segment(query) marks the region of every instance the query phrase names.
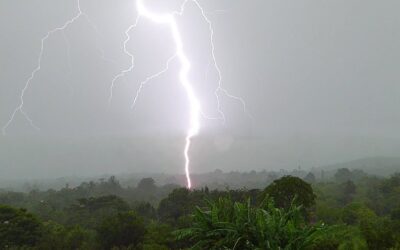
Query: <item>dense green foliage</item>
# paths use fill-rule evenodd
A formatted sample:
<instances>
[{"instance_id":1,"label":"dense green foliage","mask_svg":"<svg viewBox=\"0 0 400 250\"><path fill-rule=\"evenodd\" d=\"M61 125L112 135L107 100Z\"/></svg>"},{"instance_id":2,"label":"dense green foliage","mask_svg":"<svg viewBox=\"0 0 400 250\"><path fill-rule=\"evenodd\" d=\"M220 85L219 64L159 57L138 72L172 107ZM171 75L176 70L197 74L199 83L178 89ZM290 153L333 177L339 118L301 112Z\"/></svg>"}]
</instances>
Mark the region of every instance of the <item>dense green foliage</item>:
<instances>
[{"instance_id":1,"label":"dense green foliage","mask_svg":"<svg viewBox=\"0 0 400 250\"><path fill-rule=\"evenodd\" d=\"M98 239L99 242L104 249L110 249L114 246L118 246L136 248L143 242L145 234L145 226L142 218L138 216L133 211L125 213L120 213L114 216L111 216L104 219L97 229Z\"/></svg>"},{"instance_id":2,"label":"dense green foliage","mask_svg":"<svg viewBox=\"0 0 400 250\"><path fill-rule=\"evenodd\" d=\"M252 207L249 199L247 202L234 202L230 199L226 198L221 198L214 202L209 202L208 208L204 210L197 207L194 214L193 223L190 228L178 231L179 238L184 239L189 239L195 243L193 247L195 249L283 249L304 249L312 245L317 235L323 233L325 228L323 226L306 224L299 207L292 203L287 209L282 209L276 208L271 200L266 200L258 207Z\"/></svg>"},{"instance_id":3,"label":"dense green foliage","mask_svg":"<svg viewBox=\"0 0 400 250\"><path fill-rule=\"evenodd\" d=\"M133 249L142 250L185 249L328 249L400 249L400 173L387 178L369 176L358 170L339 169L331 178L321 178L311 173L304 173L303 179L291 176L277 178L261 189L210 190L206 187L195 190L189 190L171 185L158 187L152 178L145 178L135 187L122 187L113 176L106 181L94 182L86 182L74 188L66 187L59 190L49 190L45 191L33 190L27 193L0 191L0 249Z\"/></svg>"},{"instance_id":4,"label":"dense green foliage","mask_svg":"<svg viewBox=\"0 0 400 250\"><path fill-rule=\"evenodd\" d=\"M285 208L287 209L292 206L292 202L294 199L296 204L304 206L306 208L310 208L315 205L315 195L312 188L310 184L297 177L289 176L285 176L277 180L276 180L271 184L264 190L264 196L270 196L274 201L278 207Z\"/></svg>"},{"instance_id":5,"label":"dense green foliage","mask_svg":"<svg viewBox=\"0 0 400 250\"><path fill-rule=\"evenodd\" d=\"M10 247L21 246L34 246L38 241L42 235L41 226L40 222L31 214L26 212L26 210L22 209L16 209L11 207L5 206L0 206L0 248L2 249Z\"/></svg>"},{"instance_id":6,"label":"dense green foliage","mask_svg":"<svg viewBox=\"0 0 400 250\"><path fill-rule=\"evenodd\" d=\"M301 179L297 177L289 176L285 176L277 180L276 180L265 189L262 196L264 200L267 197L271 197L279 208L287 209L291 208L293 201L296 205L300 205L302 206L301 210L304 216L309 220L309 215L311 210L315 204L315 195L312 188L310 184Z\"/></svg>"}]
</instances>

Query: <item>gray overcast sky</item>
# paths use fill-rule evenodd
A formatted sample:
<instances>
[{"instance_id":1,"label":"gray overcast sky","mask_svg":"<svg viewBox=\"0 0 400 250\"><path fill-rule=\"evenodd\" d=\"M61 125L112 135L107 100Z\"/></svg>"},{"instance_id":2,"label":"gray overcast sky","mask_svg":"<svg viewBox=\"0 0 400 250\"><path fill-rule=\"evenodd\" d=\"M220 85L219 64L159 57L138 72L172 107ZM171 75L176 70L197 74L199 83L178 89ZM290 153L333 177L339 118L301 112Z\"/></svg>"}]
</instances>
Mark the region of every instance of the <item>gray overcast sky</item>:
<instances>
[{"instance_id":1,"label":"gray overcast sky","mask_svg":"<svg viewBox=\"0 0 400 250\"><path fill-rule=\"evenodd\" d=\"M245 99L253 121L244 114L239 103L227 98L220 99L227 116L226 127L218 122L204 121L202 133L192 151L194 171L200 172L220 168L226 170L274 169L283 167L292 168L300 164L309 167L369 156L382 155L396 156L400 151L400 83L400 30L399 1L349 0L270 1L266 0L200 0L214 26L216 57L221 69L224 88ZM67 27L64 32L56 32L46 40L41 69L36 75L26 93L24 109L42 131L36 132L19 113L8 129L6 137L0 137L0 170L8 177L42 176L145 171L182 172L181 148L188 117L186 96L176 77L179 64L172 62L170 70L145 88L134 111L129 108L141 80L165 67L166 60L173 54L173 44L169 31L146 20L140 20L138 27L130 32L131 38L127 48L135 55L135 69L116 84L113 101L108 105L109 88L113 77L129 65L129 58L123 51L124 32L136 18L135 1L81 0L82 11L88 15L90 22L83 17ZM60 26L77 14L77 3L72 0L0 0L0 125L5 124L19 101L19 93L37 64L41 38L50 30ZM189 4L179 23L187 53L192 63L190 77L208 115L216 115L216 101L213 93L217 83L217 74L211 63L210 36L207 25L194 5ZM180 1L148 0L148 5L161 12L178 9Z\"/></svg>"}]
</instances>

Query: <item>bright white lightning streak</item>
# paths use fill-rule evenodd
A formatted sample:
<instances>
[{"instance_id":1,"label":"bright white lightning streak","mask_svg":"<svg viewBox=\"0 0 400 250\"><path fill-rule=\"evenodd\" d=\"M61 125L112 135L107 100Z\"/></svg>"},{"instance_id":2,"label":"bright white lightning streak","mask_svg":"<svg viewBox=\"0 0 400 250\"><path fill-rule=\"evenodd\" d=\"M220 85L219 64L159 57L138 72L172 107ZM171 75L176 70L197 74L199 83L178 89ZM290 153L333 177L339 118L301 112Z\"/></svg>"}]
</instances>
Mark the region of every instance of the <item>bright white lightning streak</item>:
<instances>
[{"instance_id":1,"label":"bright white lightning streak","mask_svg":"<svg viewBox=\"0 0 400 250\"><path fill-rule=\"evenodd\" d=\"M127 48L127 45L131 38L129 33L130 33L131 30L137 27L140 17L141 16L138 16L134 24L128 27L129 28L125 31L126 39L124 40L123 47L124 53L130 57L130 64L128 68L122 71L112 79L112 84L111 82L110 91L109 102L110 104L113 98L113 89L114 91L116 81L120 78L124 77L125 75L133 70L135 66L135 59L133 54L131 54Z\"/></svg>"},{"instance_id":2,"label":"bright white lightning streak","mask_svg":"<svg viewBox=\"0 0 400 250\"><path fill-rule=\"evenodd\" d=\"M185 166L185 170L187 182L187 186L190 190L191 187L190 170L190 162L189 151L191 146L191 142L192 138L198 134L200 127L200 118L201 110L200 103L196 96L193 88L188 78L188 73L191 66L189 60L184 52L182 38L180 33L175 19L174 14L179 14L181 13L167 14L159 15L148 10L144 5L142 0L137 0L137 7L139 15L147 18L156 23L163 24L167 24L171 30L172 35L176 46L176 55L181 63L180 75L179 73L181 83L185 90L188 98L189 103L190 115L190 125L186 135L185 141L186 141L184 150Z\"/></svg>"},{"instance_id":3,"label":"bright white lightning streak","mask_svg":"<svg viewBox=\"0 0 400 250\"><path fill-rule=\"evenodd\" d=\"M232 94L222 87L222 74L216 59L215 53L214 36L214 31L213 26L211 21L207 16L205 11L198 1L199 0L192 0L196 5L199 9L202 15L203 19L207 22L209 29L210 34L211 54L212 59L213 63L218 75L218 85L214 93L216 97L217 103L217 109L221 119L222 119L224 124L225 124L226 120L225 114L223 112L221 106L220 98L219 93L220 92L224 94L228 97L235 100L239 101L242 105L243 107L243 111L251 118L253 117L247 112L246 103L243 99ZM216 119L207 117L205 118L212 119Z\"/></svg>"},{"instance_id":4,"label":"bright white lightning streak","mask_svg":"<svg viewBox=\"0 0 400 250\"><path fill-rule=\"evenodd\" d=\"M143 81L141 82L139 87L137 91L132 104L131 106L132 110L135 106L143 88L152 80L160 76L165 73L169 70L169 65L177 56L178 55L173 55L173 56L169 58L166 64L166 66L163 70L148 77Z\"/></svg>"},{"instance_id":5,"label":"bright white lightning streak","mask_svg":"<svg viewBox=\"0 0 400 250\"><path fill-rule=\"evenodd\" d=\"M181 62L182 66L180 74L180 80L186 91L189 100L190 110L190 126L186 135L186 142L184 150L185 164L185 170L188 188L191 189L190 168L190 160L189 153L192 138L198 134L200 127L200 115L207 119L221 119L225 125L226 120L225 115L222 110L220 99L220 95L221 93L230 98L238 101L242 104L244 112L251 118L253 118L248 114L245 101L241 98L230 94L227 90L222 87L222 74L216 59L214 41L214 32L212 24L202 7L197 0L191 0L199 9L203 18L208 24L210 35L210 39L212 63L216 70L218 75L218 82L217 87L214 92L217 102L217 109L220 116L218 117L208 117L201 109L200 103L196 96L191 84L187 77L190 67L190 63L184 52L182 40L174 15L182 15L186 5L189 0L184 0L179 11L172 14L167 14L159 15L148 10L144 5L142 0L137 0L138 18L143 16L157 23L169 25L176 45L176 54L168 60L167 65L165 69L145 79L140 85L136 93L132 106L132 109L136 104L136 102L143 88L148 82L164 73L168 70L170 61L176 57L178 57ZM133 61L133 55L129 53L126 48L126 44L130 38L128 33L132 28L137 26L137 21L136 24L128 28L126 34L128 38L124 43L124 52L132 58L131 67L115 77L112 84L111 91L114 86L115 80L132 70L134 66Z\"/></svg>"},{"instance_id":6,"label":"bright white lightning streak","mask_svg":"<svg viewBox=\"0 0 400 250\"><path fill-rule=\"evenodd\" d=\"M141 16L149 19L154 22L161 24L167 24L171 30L176 46L176 54L170 58L167 62L166 68L142 81L131 106L134 107L139 96L144 86L153 79L168 71L170 62L177 57L181 61L180 79L181 83L185 90L189 100L190 118L190 126L187 132L185 140L186 142L184 150L185 164L185 170L187 181L187 185L190 190L191 182L189 170L190 164L189 150L190 150L192 138L198 134L200 127L200 117L201 115L208 119L222 119L224 123L226 119L221 107L220 98L219 94L221 93L240 102L243 106L245 113L247 113L246 104L242 98L233 95L221 86L222 80L221 71L217 63L215 54L214 37L214 31L211 22L206 15L204 10L197 0L192 0L200 10L204 20L208 23L210 34L211 53L213 64L218 74L218 85L214 93L216 97L218 105L218 110L220 117L214 118L206 116L201 110L200 103L196 96L188 77L188 73L190 69L190 63L184 52L182 39L175 19L175 15L182 15L185 5L190 0L183 0L180 12L174 12L170 14L159 15L148 10L143 4L143 0L137 0L138 16L135 23L125 31L126 39L123 44L124 52L130 57L131 61L130 66L114 77L111 84L109 102L112 100L115 83L119 78L123 77L134 69L134 57L126 47L131 38L129 32L137 26ZM34 128L39 130L32 120L23 109L24 107L24 99L25 93L30 86L32 81L41 69L41 65L44 52L44 45L48 38L53 34L59 31L63 31L78 19L83 16L94 28L98 32L96 27L85 13L81 11L80 0L77 0L78 8L78 13L72 18L66 22L61 26L49 31L41 40L41 45L38 59L37 66L31 73L31 75L25 83L24 87L21 92L19 105L14 110L9 120L2 129L4 135L7 129L13 121L17 113L20 112L30 124ZM104 52L100 49L102 59L106 60L104 57Z\"/></svg>"},{"instance_id":7,"label":"bright white lightning streak","mask_svg":"<svg viewBox=\"0 0 400 250\"><path fill-rule=\"evenodd\" d=\"M14 110L10 118L7 123L3 126L2 131L3 135L5 135L7 129L11 124L14 120L17 113L21 113L34 129L39 130L41 129L35 125L33 121L23 109L24 107L24 97L26 92L30 86L32 81L35 77L37 73L41 70L41 66L44 52L44 47L45 43L51 35L60 31L64 31L70 25L83 16L89 23L91 25L97 30L95 26L91 21L87 15L81 10L80 0L77 0L77 4L78 12L74 17L67 21L61 26L48 31L46 35L41 39L41 45L39 54L36 68L32 71L30 76L26 82L21 92L20 101L18 105Z\"/></svg>"}]
</instances>

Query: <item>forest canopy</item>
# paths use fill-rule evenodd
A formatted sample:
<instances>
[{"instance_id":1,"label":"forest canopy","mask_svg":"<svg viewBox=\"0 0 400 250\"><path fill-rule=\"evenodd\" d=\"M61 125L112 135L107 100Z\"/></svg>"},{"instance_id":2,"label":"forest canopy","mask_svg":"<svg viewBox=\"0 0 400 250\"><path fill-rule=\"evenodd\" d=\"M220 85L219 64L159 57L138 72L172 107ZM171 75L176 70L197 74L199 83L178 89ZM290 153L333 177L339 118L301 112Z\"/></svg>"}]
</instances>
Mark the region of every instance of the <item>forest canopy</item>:
<instances>
[{"instance_id":1,"label":"forest canopy","mask_svg":"<svg viewBox=\"0 0 400 250\"><path fill-rule=\"evenodd\" d=\"M211 189L207 186L190 190L172 185L158 186L152 177L144 178L134 187L123 187L117 178L113 177L95 182L85 182L75 187L67 186L58 190L51 189L44 191L33 189L27 192L0 191L0 248L28 249L89 249L300 249L399 249L400 242L400 174L395 174L388 178L380 178L368 175L359 170L339 169L331 177L323 179L311 173L304 172L302 177L289 175L276 176L266 179L264 188L256 189Z\"/></svg>"}]
</instances>

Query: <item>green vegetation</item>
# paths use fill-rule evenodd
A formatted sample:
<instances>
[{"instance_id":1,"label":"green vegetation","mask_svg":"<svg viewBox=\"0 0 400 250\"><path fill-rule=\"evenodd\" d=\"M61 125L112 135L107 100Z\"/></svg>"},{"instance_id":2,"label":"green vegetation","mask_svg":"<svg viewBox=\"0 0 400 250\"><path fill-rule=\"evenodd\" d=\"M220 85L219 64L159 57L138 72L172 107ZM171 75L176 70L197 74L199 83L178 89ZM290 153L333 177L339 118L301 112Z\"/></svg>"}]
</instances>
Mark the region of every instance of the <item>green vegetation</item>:
<instances>
[{"instance_id":1,"label":"green vegetation","mask_svg":"<svg viewBox=\"0 0 400 250\"><path fill-rule=\"evenodd\" d=\"M41 226L40 222L31 214L26 212L26 210L22 209L17 209L10 207L1 205L0 208L0 245L2 248L9 247L15 247L20 245L27 246L34 246L38 241L42 235Z\"/></svg>"},{"instance_id":2,"label":"green vegetation","mask_svg":"<svg viewBox=\"0 0 400 250\"><path fill-rule=\"evenodd\" d=\"M277 206L277 207L287 209L291 208L293 205L293 201L296 205L301 206L302 213L308 219L310 210L314 207L315 203L315 195L312 188L310 184L297 177L289 176L285 176L277 180L276 180L265 189L262 196L265 200L265 197L271 197Z\"/></svg>"},{"instance_id":3,"label":"green vegetation","mask_svg":"<svg viewBox=\"0 0 400 250\"><path fill-rule=\"evenodd\" d=\"M194 244L193 249L304 249L311 246L318 235L324 232L325 227L318 225L308 225L302 216L301 209L293 203L286 209L280 208L276 208L271 200L267 200L263 201L260 207L252 207L250 201L244 202L234 202L228 198L221 198L214 202L209 202L207 209L203 210L197 207L194 214L192 227L178 231L178 239L190 239Z\"/></svg>"},{"instance_id":4,"label":"green vegetation","mask_svg":"<svg viewBox=\"0 0 400 250\"><path fill-rule=\"evenodd\" d=\"M304 173L302 178L293 176L271 177L262 189L210 190L206 187L195 190L189 190L172 185L158 186L152 178L145 178L134 188L121 186L116 178L112 177L105 181L84 183L74 188L66 187L59 190L49 190L45 191L33 190L27 193L0 191L0 249L124 249L147 250L188 249L307 249L311 250L324 249L400 249L400 173L387 178L372 177L358 170L339 169L332 177L321 179L314 173Z\"/></svg>"},{"instance_id":5,"label":"green vegetation","mask_svg":"<svg viewBox=\"0 0 400 250\"><path fill-rule=\"evenodd\" d=\"M131 247L136 248L143 242L146 230L142 217L137 216L135 212L132 211L124 213L120 213L114 216L110 216L104 219L97 229L98 241L104 249L110 249L115 246L124 247Z\"/></svg>"}]
</instances>

